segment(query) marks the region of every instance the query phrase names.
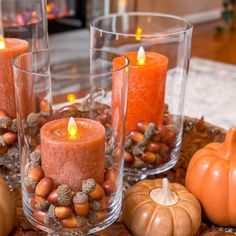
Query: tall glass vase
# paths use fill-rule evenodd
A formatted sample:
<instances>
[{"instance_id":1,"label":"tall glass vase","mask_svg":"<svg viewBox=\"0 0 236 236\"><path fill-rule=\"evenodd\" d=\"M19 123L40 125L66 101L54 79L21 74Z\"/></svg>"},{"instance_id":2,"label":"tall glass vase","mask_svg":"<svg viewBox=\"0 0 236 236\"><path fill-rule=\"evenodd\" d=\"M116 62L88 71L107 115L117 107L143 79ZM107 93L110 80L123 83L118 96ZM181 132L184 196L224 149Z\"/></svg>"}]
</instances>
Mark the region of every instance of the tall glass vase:
<instances>
[{"instance_id":1,"label":"tall glass vase","mask_svg":"<svg viewBox=\"0 0 236 236\"><path fill-rule=\"evenodd\" d=\"M117 219L121 208L122 196L124 141L124 123L126 111L127 85L129 62L127 58L105 51L95 50L101 60L97 60L96 69L90 73L88 53L79 51L60 50L50 52L51 62L51 72L49 74L48 51L40 51L24 54L18 57L15 62L15 81L17 104L17 115L19 123L19 142L21 154L21 169L24 212L28 220L35 226L54 235L77 235L93 233L105 228ZM115 99L113 94L114 84L119 79L122 83L121 87L116 89ZM120 63L116 69L111 68L114 62ZM116 109L116 116L112 115L112 109ZM50 91L52 80L52 93ZM53 98L51 103L51 93Z\"/></svg>"},{"instance_id":2,"label":"tall glass vase","mask_svg":"<svg viewBox=\"0 0 236 236\"><path fill-rule=\"evenodd\" d=\"M1 115L0 130L0 172L7 181L10 187L14 188L20 183L19 148L17 141L16 111L14 85L13 72L13 61L15 57L25 52L30 51L48 48L48 34L47 25L46 4L46 0L37 0L33 1L29 0L1 0L0 3L0 69L0 111Z\"/></svg>"},{"instance_id":3,"label":"tall glass vase","mask_svg":"<svg viewBox=\"0 0 236 236\"><path fill-rule=\"evenodd\" d=\"M96 18L92 23L91 28L91 50L97 49L108 50L128 57L130 61L130 73L128 87L128 95L126 125L126 132L125 173L132 179L142 179L149 175L157 174L165 171L174 166L178 159L182 137L182 116L185 91L191 47L192 25L184 19L176 16L162 14L135 12L120 14L113 14ZM91 51L91 58L92 66L97 56ZM119 88L119 83L115 85Z\"/></svg>"}]
</instances>

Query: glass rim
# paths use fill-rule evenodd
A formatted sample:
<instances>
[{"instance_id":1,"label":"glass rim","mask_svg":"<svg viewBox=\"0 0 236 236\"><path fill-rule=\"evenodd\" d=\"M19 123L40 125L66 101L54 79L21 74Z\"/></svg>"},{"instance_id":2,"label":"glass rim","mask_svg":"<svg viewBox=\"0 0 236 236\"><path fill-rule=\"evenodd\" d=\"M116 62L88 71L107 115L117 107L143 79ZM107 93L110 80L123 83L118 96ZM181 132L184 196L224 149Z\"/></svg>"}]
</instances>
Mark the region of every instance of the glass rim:
<instances>
[{"instance_id":1,"label":"glass rim","mask_svg":"<svg viewBox=\"0 0 236 236\"><path fill-rule=\"evenodd\" d=\"M18 56L14 58L13 63L13 67L19 71L20 71L23 73L36 76L45 77L51 76L51 68L49 74L44 73L40 73L24 69L18 65L17 64L17 60L27 55L31 55L41 53L48 53L49 59L49 66L51 65L50 60L50 52L57 51L72 51L72 49L65 49L61 48L63 49L46 49L31 51L23 53ZM128 57L112 52L107 51L103 49L90 49L89 52L90 54L92 50L93 51L97 52L96 51L108 53L113 54L124 59L125 63L126 64L114 70L108 71L110 72L96 73L82 73L83 77L87 77L94 76L92 77L102 76L106 76L123 70L129 67L130 65L130 61ZM64 76L67 76L69 74L64 74ZM85 50L80 50L83 52L85 52Z\"/></svg>"},{"instance_id":2,"label":"glass rim","mask_svg":"<svg viewBox=\"0 0 236 236\"><path fill-rule=\"evenodd\" d=\"M186 27L182 29L175 32L167 33L143 34L142 33L140 37L165 37L173 35L177 35L181 33L187 32L193 29L193 25L191 22L184 18L176 15L167 14L163 13L147 12L127 12L123 13L115 13L101 16L97 17L90 23L90 27L98 31L106 34L123 36L126 37L135 37L136 35L135 33L131 34L132 33L114 32L108 31L100 28L96 26L98 23L106 19L110 19L118 17L133 16L143 16L162 17L180 21L184 23L185 23Z\"/></svg>"}]
</instances>

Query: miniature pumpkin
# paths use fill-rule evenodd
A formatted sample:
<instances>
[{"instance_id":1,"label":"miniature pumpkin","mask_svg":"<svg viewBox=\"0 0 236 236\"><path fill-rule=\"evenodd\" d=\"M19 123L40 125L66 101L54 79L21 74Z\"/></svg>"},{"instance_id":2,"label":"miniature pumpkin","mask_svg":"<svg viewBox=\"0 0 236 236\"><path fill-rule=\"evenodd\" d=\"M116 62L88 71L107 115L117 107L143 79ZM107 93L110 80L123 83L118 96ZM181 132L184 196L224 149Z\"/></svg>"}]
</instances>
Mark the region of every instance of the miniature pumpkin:
<instances>
[{"instance_id":1,"label":"miniature pumpkin","mask_svg":"<svg viewBox=\"0 0 236 236\"><path fill-rule=\"evenodd\" d=\"M169 183L167 178L162 179L140 181L128 190L124 198L122 217L123 221L135 236L190 236L195 234L200 226L201 222L201 208L196 198L190 193L187 190L184 186L176 183Z\"/></svg>"},{"instance_id":2,"label":"miniature pumpkin","mask_svg":"<svg viewBox=\"0 0 236 236\"><path fill-rule=\"evenodd\" d=\"M224 226L236 226L236 209L235 205L236 201L236 127L229 130L223 143L211 143L196 152L193 156L189 164L186 177L186 186L190 192L192 192L198 199L202 205L208 219L216 224Z\"/></svg>"},{"instance_id":3,"label":"miniature pumpkin","mask_svg":"<svg viewBox=\"0 0 236 236\"><path fill-rule=\"evenodd\" d=\"M2 236L6 236L9 234L13 227L15 219L16 212L16 208L15 201L13 194L10 191L7 185L4 180L0 177L0 197L1 195L0 204L0 235Z\"/></svg>"}]
</instances>

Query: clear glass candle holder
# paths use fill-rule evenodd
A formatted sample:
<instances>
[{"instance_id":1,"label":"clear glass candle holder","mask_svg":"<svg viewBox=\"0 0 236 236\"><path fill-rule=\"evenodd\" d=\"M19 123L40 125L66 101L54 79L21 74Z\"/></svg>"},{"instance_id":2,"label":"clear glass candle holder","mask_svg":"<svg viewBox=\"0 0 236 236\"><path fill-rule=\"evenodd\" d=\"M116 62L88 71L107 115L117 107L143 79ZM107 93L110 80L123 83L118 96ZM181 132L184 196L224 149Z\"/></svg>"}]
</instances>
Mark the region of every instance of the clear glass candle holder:
<instances>
[{"instance_id":1,"label":"clear glass candle holder","mask_svg":"<svg viewBox=\"0 0 236 236\"><path fill-rule=\"evenodd\" d=\"M48 48L47 18L46 11L46 0L34 0L36 1L27 0L23 1L19 0L2 0L0 4L0 83L0 111L1 115L0 130L0 172L8 183L11 189L20 185L20 176L19 153L17 139L16 110L13 71L13 59L17 56L28 51L43 49Z\"/></svg>"},{"instance_id":2,"label":"clear glass candle holder","mask_svg":"<svg viewBox=\"0 0 236 236\"><path fill-rule=\"evenodd\" d=\"M62 51L51 51L51 70L49 70L49 56L48 51L41 51L23 54L16 59L14 64L15 74L15 82L17 102L17 114L19 126L19 140L21 159L21 166L23 206L26 217L33 225L54 235L77 235L93 233L105 228L117 219L121 208L122 196L124 143L124 125L126 109L127 86L129 62L127 58L106 51L96 50L100 57L100 61L97 61L96 72L90 71L88 54L77 51ZM113 86L115 80L122 80L122 85L119 90L118 104L114 103ZM114 61L118 61L120 66L115 69L112 68ZM112 113L112 109L116 109L116 117ZM51 91L51 80L52 82L52 94Z\"/></svg>"},{"instance_id":3,"label":"clear glass candle holder","mask_svg":"<svg viewBox=\"0 0 236 236\"><path fill-rule=\"evenodd\" d=\"M184 19L176 16L152 13L132 12L121 14L113 14L96 18L91 25L91 50L95 49L108 50L128 57L130 61L130 71L128 87L128 95L126 125L125 164L125 173L132 179L138 179L163 172L174 166L178 159L182 137L182 116L184 100L191 46L192 25ZM97 57L96 53L91 52L91 62L93 66ZM115 86L119 87L119 83Z\"/></svg>"}]
</instances>

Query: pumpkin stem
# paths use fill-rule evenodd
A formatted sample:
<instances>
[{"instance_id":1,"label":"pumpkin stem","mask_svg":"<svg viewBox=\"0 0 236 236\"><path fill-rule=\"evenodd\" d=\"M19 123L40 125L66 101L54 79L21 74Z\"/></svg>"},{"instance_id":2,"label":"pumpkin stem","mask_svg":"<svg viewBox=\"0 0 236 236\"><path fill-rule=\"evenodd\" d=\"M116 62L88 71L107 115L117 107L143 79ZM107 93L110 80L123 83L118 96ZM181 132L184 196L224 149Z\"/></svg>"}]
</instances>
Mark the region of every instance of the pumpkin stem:
<instances>
[{"instance_id":1,"label":"pumpkin stem","mask_svg":"<svg viewBox=\"0 0 236 236\"><path fill-rule=\"evenodd\" d=\"M178 196L175 192L170 190L169 186L169 182L167 178L163 178L162 184L163 184L162 188L157 188L153 189L150 193L150 198L151 196L152 200L161 205L166 206L170 206L175 205L178 201L179 197Z\"/></svg>"},{"instance_id":2,"label":"pumpkin stem","mask_svg":"<svg viewBox=\"0 0 236 236\"><path fill-rule=\"evenodd\" d=\"M226 135L225 142L224 140L223 146L225 150L226 156L228 158L232 158L236 157L235 155L236 151L236 128L230 128Z\"/></svg>"}]
</instances>

